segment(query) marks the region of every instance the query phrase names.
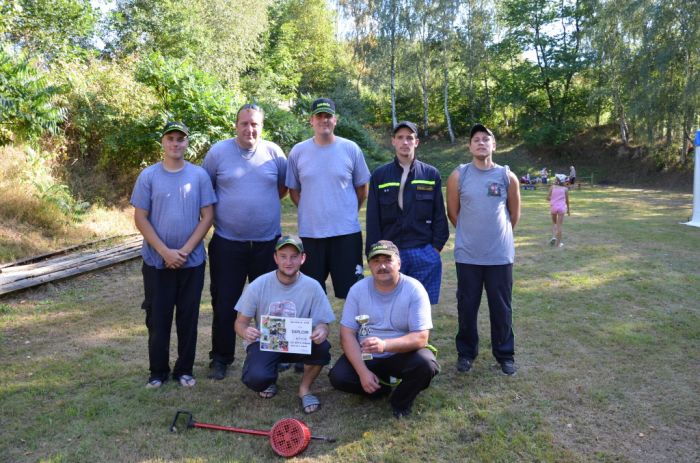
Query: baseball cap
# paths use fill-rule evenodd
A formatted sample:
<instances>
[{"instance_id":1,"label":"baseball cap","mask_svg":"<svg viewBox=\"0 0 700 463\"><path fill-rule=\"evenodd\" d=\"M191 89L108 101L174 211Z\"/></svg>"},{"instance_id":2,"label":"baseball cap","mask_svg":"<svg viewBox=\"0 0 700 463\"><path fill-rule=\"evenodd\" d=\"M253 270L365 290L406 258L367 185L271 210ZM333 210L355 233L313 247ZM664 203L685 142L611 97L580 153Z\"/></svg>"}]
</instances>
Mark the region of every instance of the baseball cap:
<instances>
[{"instance_id":1,"label":"baseball cap","mask_svg":"<svg viewBox=\"0 0 700 463\"><path fill-rule=\"evenodd\" d=\"M331 99L325 98L319 98L312 103L311 110L313 115L320 113L327 113L333 115L335 114L335 103Z\"/></svg>"},{"instance_id":2,"label":"baseball cap","mask_svg":"<svg viewBox=\"0 0 700 463\"><path fill-rule=\"evenodd\" d=\"M495 137L492 131L482 124L478 123L474 124L470 131L470 139L478 132L483 132L488 133L491 137Z\"/></svg>"},{"instance_id":3,"label":"baseball cap","mask_svg":"<svg viewBox=\"0 0 700 463\"><path fill-rule=\"evenodd\" d=\"M185 134L185 135L189 136L189 129L184 123L175 121L171 121L166 123L165 127L163 129L162 134L163 136L168 133L174 131L179 131Z\"/></svg>"},{"instance_id":4,"label":"baseball cap","mask_svg":"<svg viewBox=\"0 0 700 463\"><path fill-rule=\"evenodd\" d=\"M275 246L275 250L278 250L284 246L289 245L296 247L299 252L304 253L304 249L303 244L301 240L298 236L294 235L282 235L278 240Z\"/></svg>"},{"instance_id":5,"label":"baseball cap","mask_svg":"<svg viewBox=\"0 0 700 463\"><path fill-rule=\"evenodd\" d=\"M395 126L393 130L393 134L397 134L395 133L401 128L407 128L413 132L415 134L419 133L418 132L417 126L413 123L409 121L401 121Z\"/></svg>"},{"instance_id":6,"label":"baseball cap","mask_svg":"<svg viewBox=\"0 0 700 463\"><path fill-rule=\"evenodd\" d=\"M369 260L378 255L396 256L399 257L399 250L397 246L392 242L387 240L381 240L371 245L369 253L367 258Z\"/></svg>"}]
</instances>

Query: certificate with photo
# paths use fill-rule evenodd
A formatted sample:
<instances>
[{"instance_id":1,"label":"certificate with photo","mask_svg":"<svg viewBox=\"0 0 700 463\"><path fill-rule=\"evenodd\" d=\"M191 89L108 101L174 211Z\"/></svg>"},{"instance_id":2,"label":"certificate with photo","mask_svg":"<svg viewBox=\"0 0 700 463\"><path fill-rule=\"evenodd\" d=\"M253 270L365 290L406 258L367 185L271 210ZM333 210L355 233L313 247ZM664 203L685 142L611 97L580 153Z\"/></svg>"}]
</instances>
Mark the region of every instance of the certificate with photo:
<instances>
[{"instance_id":1,"label":"certificate with photo","mask_svg":"<svg viewBox=\"0 0 700 463\"><path fill-rule=\"evenodd\" d=\"M306 354L310 354L311 350L312 318L296 318L265 315L261 317L260 330L261 334L260 343L260 350L285 353Z\"/></svg>"}]
</instances>

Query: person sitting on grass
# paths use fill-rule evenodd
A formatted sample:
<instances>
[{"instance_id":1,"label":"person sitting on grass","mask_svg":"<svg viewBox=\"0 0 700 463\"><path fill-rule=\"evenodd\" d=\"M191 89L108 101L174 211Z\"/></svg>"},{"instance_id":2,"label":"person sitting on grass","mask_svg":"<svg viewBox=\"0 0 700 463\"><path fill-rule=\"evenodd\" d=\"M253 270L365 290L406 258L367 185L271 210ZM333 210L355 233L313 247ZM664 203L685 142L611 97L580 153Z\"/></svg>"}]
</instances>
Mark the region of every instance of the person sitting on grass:
<instances>
[{"instance_id":1,"label":"person sitting on grass","mask_svg":"<svg viewBox=\"0 0 700 463\"><path fill-rule=\"evenodd\" d=\"M159 388L168 378L170 371L169 362L170 336L175 306L178 344L178 356L171 376L184 387L194 387L193 366L195 356L200 300L203 287L206 256L202 240L213 223L213 205L217 200L209 177L203 169L184 160L184 154L188 146L189 129L182 122L169 122L164 127L161 142L164 153L162 161L144 169L138 177L130 201L134 208L135 225L144 237L141 254L143 258L144 301L142 307L146 312L150 374L146 388Z\"/></svg>"},{"instance_id":2,"label":"person sitting on grass","mask_svg":"<svg viewBox=\"0 0 700 463\"><path fill-rule=\"evenodd\" d=\"M234 308L238 313L234 326L237 335L243 339L247 353L242 372L242 382L265 399L273 398L277 393L278 364L283 363L303 362L304 368L298 391L298 395L302 411L307 414L317 411L321 405L320 400L311 393L311 386L322 370L323 366L330 363L330 344L327 340L329 329L328 324L335 320L335 316L321 285L315 280L301 273L300 268L306 258L301 238L291 235L286 235L279 238L275 246L274 259L278 270L263 274L248 285ZM311 318L313 329L310 337L312 342L310 354L302 354L266 351L261 350L260 342L262 334L259 328L262 315L270 315L297 318Z\"/></svg>"},{"instance_id":3,"label":"person sitting on grass","mask_svg":"<svg viewBox=\"0 0 700 463\"><path fill-rule=\"evenodd\" d=\"M550 188L547 197L550 203L550 210L552 222L552 237L550 240L550 245L556 247L563 247L562 238L562 230L564 214L570 215L570 209L568 189L564 184L564 176L558 174L555 178L555 183Z\"/></svg>"}]
</instances>

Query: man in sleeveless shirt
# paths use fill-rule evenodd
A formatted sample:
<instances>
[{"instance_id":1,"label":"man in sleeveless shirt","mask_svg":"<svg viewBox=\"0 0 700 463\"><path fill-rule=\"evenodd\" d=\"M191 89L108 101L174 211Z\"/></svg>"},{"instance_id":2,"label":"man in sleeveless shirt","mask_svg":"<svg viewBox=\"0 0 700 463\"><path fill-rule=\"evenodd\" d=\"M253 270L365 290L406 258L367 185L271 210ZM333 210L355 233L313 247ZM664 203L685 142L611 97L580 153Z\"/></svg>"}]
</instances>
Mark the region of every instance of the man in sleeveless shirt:
<instances>
[{"instance_id":1,"label":"man in sleeveless shirt","mask_svg":"<svg viewBox=\"0 0 700 463\"><path fill-rule=\"evenodd\" d=\"M457 295L458 303L458 332L456 336L456 346L458 355L457 368L461 373L470 371L478 354L479 337L477 327L477 317L483 290L485 287L490 312L492 353L499 363L503 374L511 376L516 372L514 360L514 336L512 326L512 267L514 259L513 230L520 218L520 196L518 179L507 167L496 164L491 157L497 145L493 132L481 124L476 124L471 128L469 148L473 162L458 166L448 178L447 189L447 207L449 220L456 227L455 254L458 283Z\"/></svg>"},{"instance_id":2,"label":"man in sleeveless shirt","mask_svg":"<svg viewBox=\"0 0 700 463\"><path fill-rule=\"evenodd\" d=\"M280 147L261 138L263 127L264 113L261 107L248 103L238 110L236 125L236 137L218 142L207 153L202 166L208 172L219 200L214 209L214 234L209 244L211 290L213 314L210 377L219 381L226 376L227 368L234 360L236 337L234 326L236 315L235 307L247 279L250 283L259 276L277 268L273 258L276 242L281 234L281 211L280 200L288 193L284 183L286 173L287 161Z\"/></svg>"}]
</instances>

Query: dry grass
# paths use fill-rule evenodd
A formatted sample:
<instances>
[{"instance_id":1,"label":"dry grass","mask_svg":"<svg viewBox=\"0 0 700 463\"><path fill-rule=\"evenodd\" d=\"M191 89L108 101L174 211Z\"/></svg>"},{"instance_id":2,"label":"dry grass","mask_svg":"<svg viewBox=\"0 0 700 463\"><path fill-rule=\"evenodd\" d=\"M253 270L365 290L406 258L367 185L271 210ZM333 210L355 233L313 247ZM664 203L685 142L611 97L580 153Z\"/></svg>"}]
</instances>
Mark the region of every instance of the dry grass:
<instances>
[{"instance_id":1,"label":"dry grass","mask_svg":"<svg viewBox=\"0 0 700 463\"><path fill-rule=\"evenodd\" d=\"M50 177L51 166L33 166L29 161L26 151L12 147L0 148L0 156L4 160L0 167L0 243L0 262L7 262L95 239L122 234L126 234L135 232L131 217L132 211L130 207L121 208L93 205L77 220L60 209L56 203L43 199L35 184L37 176L43 176L42 182L59 182Z\"/></svg>"}]
</instances>

